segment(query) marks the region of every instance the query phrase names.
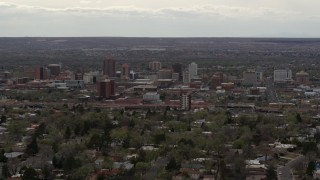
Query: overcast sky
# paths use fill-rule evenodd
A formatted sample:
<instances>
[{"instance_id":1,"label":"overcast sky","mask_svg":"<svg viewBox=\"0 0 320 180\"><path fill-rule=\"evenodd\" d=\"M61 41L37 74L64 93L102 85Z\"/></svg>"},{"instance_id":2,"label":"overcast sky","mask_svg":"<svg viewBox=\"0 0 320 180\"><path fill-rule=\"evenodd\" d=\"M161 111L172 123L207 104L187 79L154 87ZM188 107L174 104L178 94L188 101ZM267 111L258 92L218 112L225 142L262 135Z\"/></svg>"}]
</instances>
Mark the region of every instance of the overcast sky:
<instances>
[{"instance_id":1,"label":"overcast sky","mask_svg":"<svg viewBox=\"0 0 320 180\"><path fill-rule=\"evenodd\" d=\"M84 0L80 1L72 0L0 0L0 36L116 36L161 37L320 37L320 0Z\"/></svg>"}]
</instances>

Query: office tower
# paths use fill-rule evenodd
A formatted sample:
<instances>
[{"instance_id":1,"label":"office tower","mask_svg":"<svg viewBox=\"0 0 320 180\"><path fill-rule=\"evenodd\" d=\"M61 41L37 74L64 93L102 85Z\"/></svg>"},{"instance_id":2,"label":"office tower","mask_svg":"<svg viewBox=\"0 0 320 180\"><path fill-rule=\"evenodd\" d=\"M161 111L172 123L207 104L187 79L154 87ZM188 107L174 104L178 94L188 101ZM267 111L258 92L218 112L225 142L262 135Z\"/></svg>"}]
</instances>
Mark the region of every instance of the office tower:
<instances>
[{"instance_id":1,"label":"office tower","mask_svg":"<svg viewBox=\"0 0 320 180\"><path fill-rule=\"evenodd\" d=\"M289 69L283 69L281 70L274 70L274 82L283 82L292 81L292 71Z\"/></svg>"},{"instance_id":2,"label":"office tower","mask_svg":"<svg viewBox=\"0 0 320 180\"><path fill-rule=\"evenodd\" d=\"M172 80L177 81L179 80L179 73L172 73Z\"/></svg>"},{"instance_id":3,"label":"office tower","mask_svg":"<svg viewBox=\"0 0 320 180\"><path fill-rule=\"evenodd\" d=\"M127 64L123 64L121 67L121 79L128 79L129 77L129 71L130 73L129 69L129 65Z\"/></svg>"},{"instance_id":4,"label":"office tower","mask_svg":"<svg viewBox=\"0 0 320 180\"><path fill-rule=\"evenodd\" d=\"M189 70L190 79L192 79L196 78L198 74L197 73L197 68L198 70L197 64L193 62L194 63L189 64L188 70Z\"/></svg>"},{"instance_id":5,"label":"office tower","mask_svg":"<svg viewBox=\"0 0 320 180\"><path fill-rule=\"evenodd\" d=\"M178 73L179 77L179 81L180 80L184 79L182 78L183 74L183 69L182 64L178 63L176 63L172 65L173 73Z\"/></svg>"},{"instance_id":6,"label":"office tower","mask_svg":"<svg viewBox=\"0 0 320 180\"><path fill-rule=\"evenodd\" d=\"M107 99L114 95L115 95L115 84L114 80L107 79L105 80L99 81L98 84L98 96L102 97Z\"/></svg>"},{"instance_id":7,"label":"office tower","mask_svg":"<svg viewBox=\"0 0 320 180\"><path fill-rule=\"evenodd\" d=\"M191 96L190 94L182 93L180 97L180 106L181 110L190 110L191 108Z\"/></svg>"},{"instance_id":8,"label":"office tower","mask_svg":"<svg viewBox=\"0 0 320 180\"><path fill-rule=\"evenodd\" d=\"M116 62L114 59L107 57L109 58L106 58L103 62L103 75L107 75L109 78L114 77L116 76L116 72L115 68Z\"/></svg>"},{"instance_id":9,"label":"office tower","mask_svg":"<svg viewBox=\"0 0 320 180\"><path fill-rule=\"evenodd\" d=\"M48 73L45 67L41 66L36 66L35 71L35 79L40 80L42 80L47 79L47 75Z\"/></svg>"},{"instance_id":10,"label":"office tower","mask_svg":"<svg viewBox=\"0 0 320 180\"><path fill-rule=\"evenodd\" d=\"M171 79L172 77L172 70L170 69L161 69L160 71L159 69L158 78L159 79Z\"/></svg>"},{"instance_id":11,"label":"office tower","mask_svg":"<svg viewBox=\"0 0 320 180\"><path fill-rule=\"evenodd\" d=\"M299 72L297 72L296 75L296 84L301 85L306 85L310 84L309 78L309 74L307 72L301 71Z\"/></svg>"},{"instance_id":12,"label":"office tower","mask_svg":"<svg viewBox=\"0 0 320 180\"><path fill-rule=\"evenodd\" d=\"M50 76L52 77L57 76L59 75L61 70L61 66L58 64L49 64L47 67L50 72Z\"/></svg>"},{"instance_id":13,"label":"office tower","mask_svg":"<svg viewBox=\"0 0 320 180\"><path fill-rule=\"evenodd\" d=\"M162 66L161 67L161 62L157 61L153 61L149 63L149 68L152 70L156 71L160 70Z\"/></svg>"},{"instance_id":14,"label":"office tower","mask_svg":"<svg viewBox=\"0 0 320 180\"><path fill-rule=\"evenodd\" d=\"M183 72L183 83L190 83L191 82L190 75L188 70L187 70Z\"/></svg>"},{"instance_id":15,"label":"office tower","mask_svg":"<svg viewBox=\"0 0 320 180\"><path fill-rule=\"evenodd\" d=\"M74 74L74 79L77 80L83 80L83 73L79 72Z\"/></svg>"},{"instance_id":16,"label":"office tower","mask_svg":"<svg viewBox=\"0 0 320 180\"><path fill-rule=\"evenodd\" d=\"M222 81L221 80L220 76L216 75L213 75L211 79L211 88L215 89L216 87L221 86Z\"/></svg>"},{"instance_id":17,"label":"office tower","mask_svg":"<svg viewBox=\"0 0 320 180\"><path fill-rule=\"evenodd\" d=\"M258 82L258 75L256 71L254 70L248 70L244 72L243 73L243 85L248 86L256 86Z\"/></svg>"}]
</instances>

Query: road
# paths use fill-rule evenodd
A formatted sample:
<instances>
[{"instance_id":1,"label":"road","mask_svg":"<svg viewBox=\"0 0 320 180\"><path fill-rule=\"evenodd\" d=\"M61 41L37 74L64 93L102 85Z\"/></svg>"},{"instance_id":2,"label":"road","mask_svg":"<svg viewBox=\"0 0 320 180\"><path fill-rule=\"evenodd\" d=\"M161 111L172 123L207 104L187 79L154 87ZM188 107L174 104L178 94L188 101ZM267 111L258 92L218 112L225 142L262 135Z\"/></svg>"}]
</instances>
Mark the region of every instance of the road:
<instances>
[{"instance_id":1,"label":"road","mask_svg":"<svg viewBox=\"0 0 320 180\"><path fill-rule=\"evenodd\" d=\"M292 170L290 170L299 164L304 162L305 158L303 155L299 155L299 156L285 164L285 166L278 167L277 171L278 175L278 180L291 180L295 179L293 177Z\"/></svg>"},{"instance_id":2,"label":"road","mask_svg":"<svg viewBox=\"0 0 320 180\"><path fill-rule=\"evenodd\" d=\"M279 100L277 94L275 90L274 84L272 78L267 78L266 81L266 85L267 91L268 101L271 102L279 102Z\"/></svg>"},{"instance_id":3,"label":"road","mask_svg":"<svg viewBox=\"0 0 320 180\"><path fill-rule=\"evenodd\" d=\"M167 157L161 157L159 158L154 162L152 166L146 173L143 178L145 180L156 179L158 173L168 164L169 160L169 158Z\"/></svg>"}]
</instances>

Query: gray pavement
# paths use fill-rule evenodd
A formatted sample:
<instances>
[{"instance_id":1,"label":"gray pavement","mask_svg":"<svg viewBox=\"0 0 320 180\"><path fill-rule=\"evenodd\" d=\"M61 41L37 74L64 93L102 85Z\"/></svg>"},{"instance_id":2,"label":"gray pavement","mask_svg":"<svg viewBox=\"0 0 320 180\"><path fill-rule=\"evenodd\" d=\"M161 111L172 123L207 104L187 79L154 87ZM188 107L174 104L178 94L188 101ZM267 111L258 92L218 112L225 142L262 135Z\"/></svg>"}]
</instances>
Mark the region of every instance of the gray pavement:
<instances>
[{"instance_id":1,"label":"gray pavement","mask_svg":"<svg viewBox=\"0 0 320 180\"><path fill-rule=\"evenodd\" d=\"M293 177L292 168L293 168L301 163L305 160L305 157L302 155L299 156L285 164L285 166L282 166L277 168L278 180L291 180L295 179Z\"/></svg>"}]
</instances>

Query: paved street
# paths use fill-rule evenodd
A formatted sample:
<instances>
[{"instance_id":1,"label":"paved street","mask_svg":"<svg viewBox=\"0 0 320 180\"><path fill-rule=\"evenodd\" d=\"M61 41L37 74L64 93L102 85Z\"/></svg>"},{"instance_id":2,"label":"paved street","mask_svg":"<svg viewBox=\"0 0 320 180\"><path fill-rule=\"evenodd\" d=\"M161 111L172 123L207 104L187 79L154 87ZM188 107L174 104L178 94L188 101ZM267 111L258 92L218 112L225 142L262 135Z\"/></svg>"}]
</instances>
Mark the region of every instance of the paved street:
<instances>
[{"instance_id":1,"label":"paved street","mask_svg":"<svg viewBox=\"0 0 320 180\"><path fill-rule=\"evenodd\" d=\"M267 94L269 103L270 102L279 102L279 100L277 94L275 90L274 85L272 78L267 78L266 80Z\"/></svg>"},{"instance_id":2,"label":"paved street","mask_svg":"<svg viewBox=\"0 0 320 180\"><path fill-rule=\"evenodd\" d=\"M299 156L285 164L285 166L280 167L279 166L277 170L278 176L278 180L293 180L293 175L291 169L304 161L305 157L302 155Z\"/></svg>"}]
</instances>

